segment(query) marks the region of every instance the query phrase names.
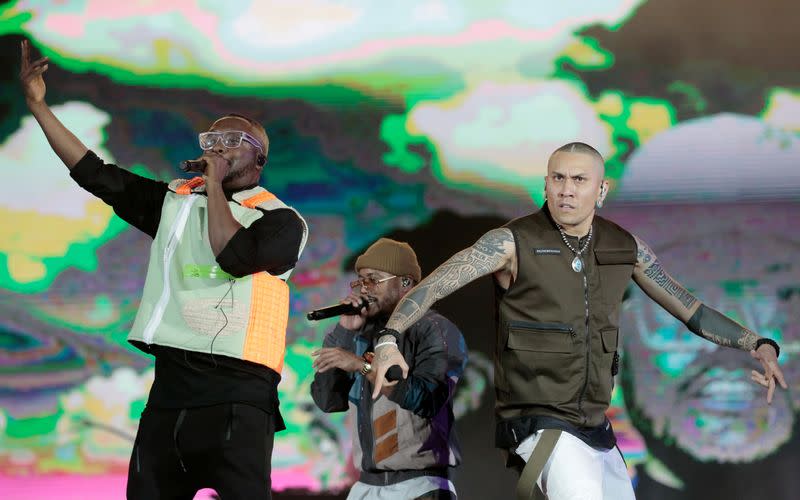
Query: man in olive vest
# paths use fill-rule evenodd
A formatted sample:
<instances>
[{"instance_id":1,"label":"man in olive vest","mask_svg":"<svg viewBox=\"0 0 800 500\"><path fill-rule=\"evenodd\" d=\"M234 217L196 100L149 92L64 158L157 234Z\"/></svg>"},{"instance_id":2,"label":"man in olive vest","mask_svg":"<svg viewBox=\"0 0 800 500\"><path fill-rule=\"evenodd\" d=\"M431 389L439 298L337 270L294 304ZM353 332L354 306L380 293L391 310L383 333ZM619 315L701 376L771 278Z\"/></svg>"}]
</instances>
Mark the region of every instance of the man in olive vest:
<instances>
[{"instance_id":1,"label":"man in olive vest","mask_svg":"<svg viewBox=\"0 0 800 500\"><path fill-rule=\"evenodd\" d=\"M21 80L26 102L54 150L79 185L111 206L119 217L154 238L140 307L127 340L155 358L155 377L138 429L129 467L127 497L137 499L192 498L199 489L212 487L224 498L271 498L270 461L275 431L285 428L278 409L277 387L282 369L289 309L289 291L286 282L305 244L308 228L300 215L257 184L268 154L268 138L262 126L243 115L229 114L215 121L208 131L198 134L202 154L197 167L204 175L167 183L151 180L102 161L60 122L46 104L43 74L48 68L47 57L31 62L27 42L23 42Z\"/></svg>"},{"instance_id":2,"label":"man in olive vest","mask_svg":"<svg viewBox=\"0 0 800 500\"><path fill-rule=\"evenodd\" d=\"M545 182L546 204L540 211L514 220L482 236L473 246L454 255L426 278L400 302L381 333L373 367L376 372L375 395L381 390L387 368L397 365L407 372L406 363L394 343L435 302L480 276L492 274L497 286L496 303L497 317L494 365L497 415L496 445L509 452L509 464L523 469L517 489L518 498L546 497L550 499L633 499L634 493L606 413L618 364L619 311L625 289L631 279L659 304L698 335L717 344L747 351L763 365L764 373L753 371L752 380L768 388L766 401L771 402L776 382L787 388L777 362L778 344L753 332L708 307L667 274L651 249L641 240L610 221L594 214L609 193L602 156L591 146L575 142L557 149L549 159Z\"/></svg>"}]
</instances>

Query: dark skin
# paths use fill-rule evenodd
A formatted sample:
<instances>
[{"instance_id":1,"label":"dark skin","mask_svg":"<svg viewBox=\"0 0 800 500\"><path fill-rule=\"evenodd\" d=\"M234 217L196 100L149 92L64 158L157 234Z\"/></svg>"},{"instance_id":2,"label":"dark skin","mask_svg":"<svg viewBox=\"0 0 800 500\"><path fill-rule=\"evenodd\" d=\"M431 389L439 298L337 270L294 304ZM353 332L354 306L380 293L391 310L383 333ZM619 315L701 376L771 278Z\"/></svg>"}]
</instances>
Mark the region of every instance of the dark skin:
<instances>
[{"instance_id":1,"label":"dark skin","mask_svg":"<svg viewBox=\"0 0 800 500\"><path fill-rule=\"evenodd\" d=\"M358 307L365 299L370 302L368 307L362 307L359 315L341 315L339 325L354 332L359 330L369 318L390 314L394 309L401 298L411 289L413 285L403 286L401 277L391 278L392 274L369 268L363 268L359 270L359 278L369 277L376 280L387 279L371 287L362 286L353 290L342 302ZM326 347L317 350L312 353L315 359L312 365L315 371L322 373L331 369L338 368L350 373L360 372L364 362L362 358L347 350L336 347ZM393 381L383 384L380 393L386 396L391 394L397 381ZM367 380L374 386L376 379L376 373L373 369L366 376Z\"/></svg>"},{"instance_id":2,"label":"dark skin","mask_svg":"<svg viewBox=\"0 0 800 500\"><path fill-rule=\"evenodd\" d=\"M203 177L206 183L206 191L208 198L208 219L209 239L215 256L221 252L236 232L243 227L233 217L224 191L234 191L258 183L263 168L257 164L256 160L260 150L245 140L236 148L227 148L219 140L211 150L204 153L202 157L208 163ZM263 141L262 134L258 128L252 125L246 120L236 117L223 117L215 122L209 130L218 132L231 131L243 131Z\"/></svg>"},{"instance_id":3,"label":"dark skin","mask_svg":"<svg viewBox=\"0 0 800 500\"><path fill-rule=\"evenodd\" d=\"M202 157L207 163L204 177L208 199L208 224L209 238L214 255L218 256L241 226L232 215L225 193L258 183L263 167L257 164L258 148L246 141L236 148L226 148L220 140L210 151L204 152ZM89 150L53 113L45 101L46 89L43 74L48 70L49 58L42 58L32 62L29 42L24 40L21 44L21 64L20 79L27 106L39 124L53 150L70 171ZM258 139L264 149L268 141L263 131L243 118L227 116L216 121L208 131L243 131Z\"/></svg>"}]
</instances>

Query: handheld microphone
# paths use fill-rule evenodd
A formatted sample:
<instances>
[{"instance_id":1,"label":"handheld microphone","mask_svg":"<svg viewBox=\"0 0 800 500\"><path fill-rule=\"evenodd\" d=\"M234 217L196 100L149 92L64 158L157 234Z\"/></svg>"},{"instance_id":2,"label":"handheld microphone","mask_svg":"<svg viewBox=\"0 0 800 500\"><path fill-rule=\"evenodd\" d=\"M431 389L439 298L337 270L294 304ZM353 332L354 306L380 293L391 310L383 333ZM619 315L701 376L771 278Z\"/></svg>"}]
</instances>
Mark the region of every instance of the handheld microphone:
<instances>
[{"instance_id":1,"label":"handheld microphone","mask_svg":"<svg viewBox=\"0 0 800 500\"><path fill-rule=\"evenodd\" d=\"M180 166L183 171L187 172L191 172L204 173L207 165L207 161L202 158L198 160L186 160L182 162Z\"/></svg>"},{"instance_id":2,"label":"handheld microphone","mask_svg":"<svg viewBox=\"0 0 800 500\"><path fill-rule=\"evenodd\" d=\"M312 311L307 314L307 319L313 321L324 319L341 315L355 315L360 314L361 309L369 306L369 301L363 299L358 307L352 305L348 303L339 304L318 309Z\"/></svg>"},{"instance_id":3,"label":"handheld microphone","mask_svg":"<svg viewBox=\"0 0 800 500\"><path fill-rule=\"evenodd\" d=\"M402 370L399 366L395 365L389 368L386 373L385 378L389 381L397 381L402 380L403 376L402 375Z\"/></svg>"}]
</instances>

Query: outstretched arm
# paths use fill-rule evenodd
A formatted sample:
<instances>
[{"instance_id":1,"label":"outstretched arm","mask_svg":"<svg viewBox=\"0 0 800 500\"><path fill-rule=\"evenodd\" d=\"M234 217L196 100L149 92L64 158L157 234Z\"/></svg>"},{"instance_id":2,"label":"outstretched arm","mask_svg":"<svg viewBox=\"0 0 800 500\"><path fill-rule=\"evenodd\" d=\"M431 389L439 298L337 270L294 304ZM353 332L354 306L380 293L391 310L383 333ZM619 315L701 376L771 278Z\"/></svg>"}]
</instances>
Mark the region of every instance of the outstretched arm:
<instances>
[{"instance_id":1,"label":"outstretched arm","mask_svg":"<svg viewBox=\"0 0 800 500\"><path fill-rule=\"evenodd\" d=\"M472 246L459 252L446 261L423 280L399 302L385 327L400 334L426 313L432 304L478 278L493 273L512 270L516 260L514 237L508 228L499 228L486 233ZM402 367L404 379L408 372L408 367L398 349L393 335L384 335L378 339L373 367L376 373L376 381L373 397L377 397L381 388L386 382L384 377L389 368L396 365Z\"/></svg>"},{"instance_id":2,"label":"outstretched arm","mask_svg":"<svg viewBox=\"0 0 800 500\"><path fill-rule=\"evenodd\" d=\"M387 323L386 327L401 333L425 314L435 302L443 298L474 280L482 276L506 269L515 257L515 247L512 233L509 229L499 228L487 232L472 246L457 253L441 265L424 279L399 302Z\"/></svg>"},{"instance_id":3,"label":"outstretched arm","mask_svg":"<svg viewBox=\"0 0 800 500\"><path fill-rule=\"evenodd\" d=\"M733 347L750 352L753 357L759 361L764 369L764 374L753 371L751 379L768 388L767 400L771 402L776 379L783 388L787 388L783 375L778 366L776 349L769 343L759 342L760 336L734 321L712 308L706 306L665 271L653 251L639 238L635 237L638 248L637 259L633 275L634 281L647 295L671 314L685 324L690 331L710 341L722 346Z\"/></svg>"},{"instance_id":4,"label":"outstretched arm","mask_svg":"<svg viewBox=\"0 0 800 500\"><path fill-rule=\"evenodd\" d=\"M26 40L21 42L21 64L20 79L27 106L41 127L47 139L53 150L70 170L84 157L88 149L76 136L64 126L52 112L44 100L46 91L43 75L48 68L48 58L42 58L35 61L30 61L30 49L29 44Z\"/></svg>"}]
</instances>

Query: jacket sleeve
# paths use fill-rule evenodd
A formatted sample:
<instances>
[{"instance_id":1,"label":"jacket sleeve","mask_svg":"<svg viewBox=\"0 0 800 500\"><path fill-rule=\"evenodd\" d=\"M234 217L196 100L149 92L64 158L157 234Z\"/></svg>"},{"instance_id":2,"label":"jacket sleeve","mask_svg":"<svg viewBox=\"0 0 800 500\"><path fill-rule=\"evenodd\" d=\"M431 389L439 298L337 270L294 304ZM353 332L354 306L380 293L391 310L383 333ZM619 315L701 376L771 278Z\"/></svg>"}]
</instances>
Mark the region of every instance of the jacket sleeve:
<instances>
[{"instance_id":1,"label":"jacket sleeve","mask_svg":"<svg viewBox=\"0 0 800 500\"><path fill-rule=\"evenodd\" d=\"M80 186L109 205L119 217L138 229L154 238L159 225L162 206L169 187L166 183L149 179L133 173L112 164L106 164L93 151L89 151L71 170L70 175Z\"/></svg>"},{"instance_id":2,"label":"jacket sleeve","mask_svg":"<svg viewBox=\"0 0 800 500\"><path fill-rule=\"evenodd\" d=\"M399 381L389 398L403 408L423 418L432 418L448 404L455 393L455 387L464 370L467 359L466 347L462 335L455 325L434 312L430 317L416 323L407 339L410 345L404 346L404 350L412 354L413 358L408 377L404 380Z\"/></svg>"},{"instance_id":3,"label":"jacket sleeve","mask_svg":"<svg viewBox=\"0 0 800 500\"><path fill-rule=\"evenodd\" d=\"M287 208L267 211L248 227L239 229L233 236L217 257L217 262L224 271L236 277L240 277L264 271L274 275L279 275L293 268L296 264L303 233L303 225L297 214L292 210Z\"/></svg>"},{"instance_id":4,"label":"jacket sleeve","mask_svg":"<svg viewBox=\"0 0 800 500\"><path fill-rule=\"evenodd\" d=\"M323 373L315 373L311 386L311 394L316 405L323 411L327 413L348 411L348 396L355 379L354 375L338 368L334 368ZM356 332L348 330L337 324L334 330L327 334L323 342L323 347L339 347L355 353L355 338Z\"/></svg>"}]
</instances>

